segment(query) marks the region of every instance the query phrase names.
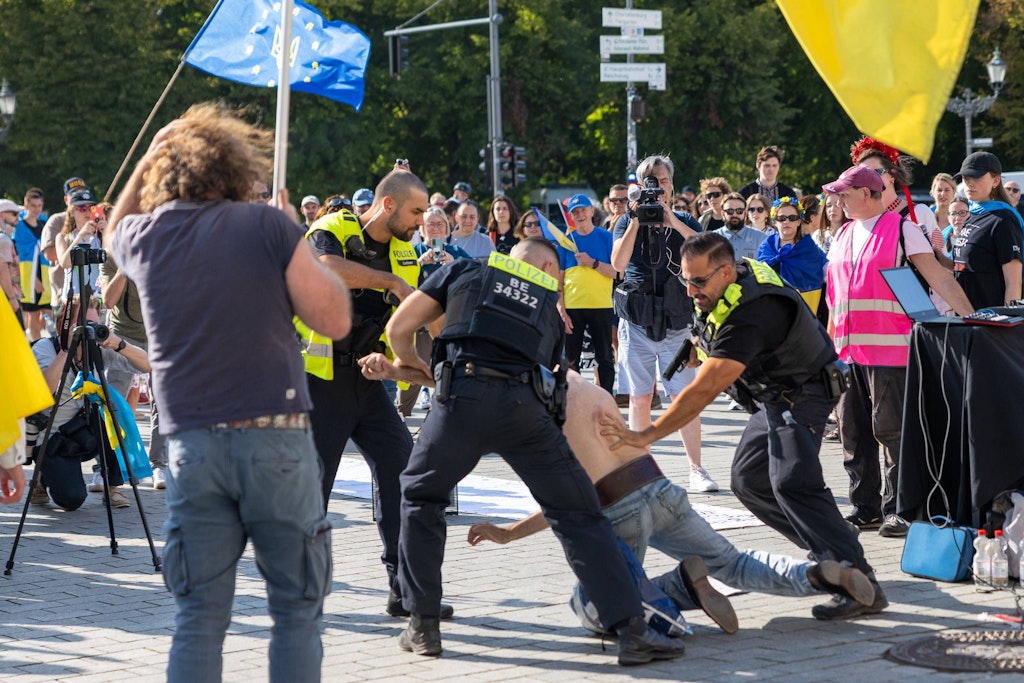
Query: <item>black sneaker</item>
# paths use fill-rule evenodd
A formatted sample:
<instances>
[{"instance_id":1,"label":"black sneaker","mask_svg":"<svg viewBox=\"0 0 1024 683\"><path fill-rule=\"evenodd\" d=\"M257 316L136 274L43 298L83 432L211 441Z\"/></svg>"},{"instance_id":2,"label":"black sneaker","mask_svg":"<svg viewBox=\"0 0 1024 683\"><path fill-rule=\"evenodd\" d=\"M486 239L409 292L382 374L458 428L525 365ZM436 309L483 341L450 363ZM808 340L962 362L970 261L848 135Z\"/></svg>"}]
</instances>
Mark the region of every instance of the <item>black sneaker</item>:
<instances>
[{"instance_id":1,"label":"black sneaker","mask_svg":"<svg viewBox=\"0 0 1024 683\"><path fill-rule=\"evenodd\" d=\"M881 526L882 518L880 514L868 513L856 507L853 512L845 517L846 521L861 529L876 529Z\"/></svg>"},{"instance_id":2,"label":"black sneaker","mask_svg":"<svg viewBox=\"0 0 1024 683\"><path fill-rule=\"evenodd\" d=\"M901 517L895 514L888 514L879 529L879 536L894 538L905 537L908 533L910 524Z\"/></svg>"},{"instance_id":3,"label":"black sneaker","mask_svg":"<svg viewBox=\"0 0 1024 683\"><path fill-rule=\"evenodd\" d=\"M861 616L880 613L887 607L889 603L877 581L870 579L874 589L874 599L871 605L864 605L849 597L835 594L829 602L812 607L812 616L820 620L838 620L849 619Z\"/></svg>"},{"instance_id":4,"label":"black sneaker","mask_svg":"<svg viewBox=\"0 0 1024 683\"><path fill-rule=\"evenodd\" d=\"M393 587L389 593L386 608L386 612L389 616L402 618L406 618L410 616L410 612L403 607L401 595ZM454 613L452 605L442 603L440 606L439 618L444 620L451 619Z\"/></svg>"},{"instance_id":5,"label":"black sneaker","mask_svg":"<svg viewBox=\"0 0 1024 683\"><path fill-rule=\"evenodd\" d=\"M652 661L673 659L682 656L685 650L684 644L680 638L671 638L651 629L647 624L643 616L634 616L626 624L616 629L619 644L618 659L619 665L630 666L648 663Z\"/></svg>"},{"instance_id":6,"label":"black sneaker","mask_svg":"<svg viewBox=\"0 0 1024 683\"><path fill-rule=\"evenodd\" d=\"M440 656L442 652L441 638L438 618L426 618L412 613L406 630L399 637L399 647L403 650L426 656Z\"/></svg>"}]
</instances>

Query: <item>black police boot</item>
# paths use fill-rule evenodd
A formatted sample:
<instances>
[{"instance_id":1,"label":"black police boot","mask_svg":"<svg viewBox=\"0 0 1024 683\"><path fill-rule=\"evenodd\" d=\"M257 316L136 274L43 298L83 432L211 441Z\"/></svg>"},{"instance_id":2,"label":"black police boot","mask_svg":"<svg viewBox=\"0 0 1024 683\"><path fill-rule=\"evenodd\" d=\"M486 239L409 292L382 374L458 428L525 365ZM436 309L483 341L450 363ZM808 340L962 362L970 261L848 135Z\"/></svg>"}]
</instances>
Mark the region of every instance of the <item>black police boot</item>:
<instances>
[{"instance_id":1,"label":"black police boot","mask_svg":"<svg viewBox=\"0 0 1024 683\"><path fill-rule=\"evenodd\" d=\"M671 638L651 629L647 624L643 616L636 616L631 618L623 625L616 628L619 646L618 655L618 664L625 666L630 666L648 663L652 661L673 659L682 656L685 650L684 644L680 638Z\"/></svg>"},{"instance_id":2,"label":"black police boot","mask_svg":"<svg viewBox=\"0 0 1024 683\"><path fill-rule=\"evenodd\" d=\"M841 595L854 600L862 605L869 606L873 605L875 597L875 589L870 579L861 571L852 567L830 560L826 560L811 566L807 572L807 577L812 586L819 591Z\"/></svg>"},{"instance_id":3,"label":"black police boot","mask_svg":"<svg viewBox=\"0 0 1024 683\"><path fill-rule=\"evenodd\" d=\"M391 588L386 605L386 613L390 616L404 618L410 616L410 612L403 607L401 594L395 588ZM439 617L444 620L451 619L454 613L452 605L442 603L440 606L440 612Z\"/></svg>"},{"instance_id":4,"label":"black police boot","mask_svg":"<svg viewBox=\"0 0 1024 683\"><path fill-rule=\"evenodd\" d=\"M835 594L830 601L812 608L812 615L819 620L838 620L854 618L860 616L880 613L889 605L888 601L881 588L873 577L869 577L870 582L874 589L874 599L870 605L864 605L849 597L839 594Z\"/></svg>"},{"instance_id":5,"label":"black police boot","mask_svg":"<svg viewBox=\"0 0 1024 683\"><path fill-rule=\"evenodd\" d=\"M426 656L440 656L442 652L441 637L438 617L422 617L412 613L407 628L399 637L399 647L403 650Z\"/></svg>"},{"instance_id":6,"label":"black police boot","mask_svg":"<svg viewBox=\"0 0 1024 683\"><path fill-rule=\"evenodd\" d=\"M727 597L723 595L714 588L707 579L708 571L706 565L700 556L688 556L680 563L677 570L680 577L691 598L697 603L706 614L728 634L735 634L738 629L738 619L732 606Z\"/></svg>"}]
</instances>

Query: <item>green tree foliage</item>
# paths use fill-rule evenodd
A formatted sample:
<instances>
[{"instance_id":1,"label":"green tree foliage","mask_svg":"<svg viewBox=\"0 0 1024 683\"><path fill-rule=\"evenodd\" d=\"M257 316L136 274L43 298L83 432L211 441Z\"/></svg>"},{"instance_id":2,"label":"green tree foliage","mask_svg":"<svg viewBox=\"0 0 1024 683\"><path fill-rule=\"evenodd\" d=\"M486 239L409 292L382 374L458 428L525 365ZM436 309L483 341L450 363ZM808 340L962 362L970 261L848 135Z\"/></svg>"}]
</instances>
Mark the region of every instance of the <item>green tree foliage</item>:
<instances>
[{"instance_id":1,"label":"green tree foliage","mask_svg":"<svg viewBox=\"0 0 1024 683\"><path fill-rule=\"evenodd\" d=\"M44 187L54 210L64 178L81 174L103 194L199 27L213 8L215 0L0 0L0 71L18 94L18 111L10 135L0 146L0 192L16 198L32 184ZM667 63L667 89L661 93L637 86L648 105L648 118L638 125L639 156L665 151L677 162L677 186L720 174L738 186L754 177L753 159L761 144L778 144L787 150L782 179L811 191L848 165L848 147L858 134L799 48L773 1L765 0L718 0L704 3L637 0L637 8L664 10L665 55L637 58ZM478 198L487 197L478 152L487 142L488 27L484 25L411 35L409 65L399 81L389 76L386 30L403 23L433 4L430 0L313 0L325 17L355 24L373 40L362 111L300 92L291 96L288 182L294 198L310 192L321 196L373 185L398 157L406 157L431 188L447 193L456 180L470 181ZM527 190L547 182L590 182L598 191L623 178L626 171L625 84L599 82L598 36L618 33L601 25L601 4L586 0L499 0L503 134L506 139L528 149L528 183L514 194L522 204ZM997 43L1010 66L1010 78L994 109L977 119L977 135L991 135L1007 167L1022 167L1024 95L1013 79L1024 73L1018 37L1024 18L1024 0L987 0L959 84L985 90L984 63ZM246 110L251 119L274 126L275 92L226 82L185 66L142 143L158 128L193 103L216 98ZM933 171L954 169L962 157L962 121L949 113L942 119L933 163L919 172L922 185ZM418 26L486 16L487 0L452 0L440 3L413 24Z\"/></svg>"}]
</instances>

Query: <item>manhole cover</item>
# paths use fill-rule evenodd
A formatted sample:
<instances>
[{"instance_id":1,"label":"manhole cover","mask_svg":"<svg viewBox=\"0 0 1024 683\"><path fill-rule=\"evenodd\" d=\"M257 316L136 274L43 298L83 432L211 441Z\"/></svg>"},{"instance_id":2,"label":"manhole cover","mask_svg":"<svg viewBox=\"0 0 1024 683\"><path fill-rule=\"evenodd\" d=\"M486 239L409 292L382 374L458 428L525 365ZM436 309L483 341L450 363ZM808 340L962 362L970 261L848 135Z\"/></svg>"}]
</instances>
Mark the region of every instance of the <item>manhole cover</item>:
<instances>
[{"instance_id":1,"label":"manhole cover","mask_svg":"<svg viewBox=\"0 0 1024 683\"><path fill-rule=\"evenodd\" d=\"M1009 671L1024 672L1024 631L982 631L945 633L898 644L890 648L887 653L890 658L903 663L949 671Z\"/></svg>"}]
</instances>

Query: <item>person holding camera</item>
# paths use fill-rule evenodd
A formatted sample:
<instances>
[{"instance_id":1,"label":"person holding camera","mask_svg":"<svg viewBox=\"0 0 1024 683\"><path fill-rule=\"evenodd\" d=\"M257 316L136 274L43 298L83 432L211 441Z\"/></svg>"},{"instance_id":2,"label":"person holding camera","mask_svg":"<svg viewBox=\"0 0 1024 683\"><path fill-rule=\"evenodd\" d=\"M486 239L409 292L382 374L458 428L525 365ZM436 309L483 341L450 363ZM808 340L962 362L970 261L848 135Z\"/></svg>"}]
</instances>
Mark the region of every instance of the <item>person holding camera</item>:
<instances>
[{"instance_id":1,"label":"person holding camera","mask_svg":"<svg viewBox=\"0 0 1024 683\"><path fill-rule=\"evenodd\" d=\"M674 165L668 156L656 155L645 158L637 167L636 176L646 188L631 204L629 212L615 224L611 266L618 272L624 272L624 281L613 293L614 309L621 319L619 326L619 357L623 359L629 394L629 424L632 429L643 430L651 423L651 403L659 370L664 372L683 343L688 339L693 315L693 304L679 280L678 254L685 239L701 232L700 226L692 216L684 213L676 214L669 209L668 198L672 196ZM690 464L690 490L703 492L717 491L719 487L701 465L701 444L699 414L681 426L680 433ZM694 380L695 371L688 367L663 382L670 400ZM638 217L639 212L649 219L642 222Z\"/></svg>"},{"instance_id":2,"label":"person holding camera","mask_svg":"<svg viewBox=\"0 0 1024 683\"><path fill-rule=\"evenodd\" d=\"M845 522L825 481L818 455L827 417L845 390L849 370L837 357L831 339L795 289L789 286L766 264L748 259L737 263L729 239L716 233L703 233L685 241L680 253L680 275L698 310L693 322L697 348L688 361L703 360L693 382L675 398L665 414L645 429L630 431L617 420L602 418L603 434L619 437L612 450L625 446L644 448L695 418L720 393L725 390L752 413L734 454L731 482L734 493L754 515L802 548L810 549L813 561L847 562L868 576L874 588L874 599L867 605L838 590L831 601L813 608L812 615L821 620L842 619L881 612L888 604L853 529Z\"/></svg>"},{"instance_id":3,"label":"person holding camera","mask_svg":"<svg viewBox=\"0 0 1024 683\"><path fill-rule=\"evenodd\" d=\"M80 294L78 281L71 273L72 264L71 251L78 246L94 249L101 248L101 232L106 223L106 216L91 190L85 187L72 191L69 202L65 222L61 232L56 238L55 245L58 264L64 269L64 278L65 286L74 295ZM95 289L100 272L99 263L89 263L81 267L86 268L86 282Z\"/></svg>"},{"instance_id":4,"label":"person holding camera","mask_svg":"<svg viewBox=\"0 0 1024 683\"><path fill-rule=\"evenodd\" d=\"M38 450L37 437L45 426L50 410L56 410L38 485L30 494L30 502L35 505L45 505L52 501L67 512L78 509L87 498L86 486L82 476L81 463L105 453L109 490L109 504L116 508L129 507L129 500L116 488L124 483L113 448L101 448L99 440L98 410L90 417L82 399L71 399L71 386L81 368L82 350L79 344L61 395L56 402L56 406L27 420L26 434L28 446ZM86 314L87 325L100 350L104 367L124 372L149 372L151 368L146 352L113 333L100 322L96 299L89 299ZM37 340L32 346L32 352L51 392L57 391L65 367L70 340L64 335ZM70 321L78 321L80 299L76 296L68 301Z\"/></svg>"}]
</instances>

